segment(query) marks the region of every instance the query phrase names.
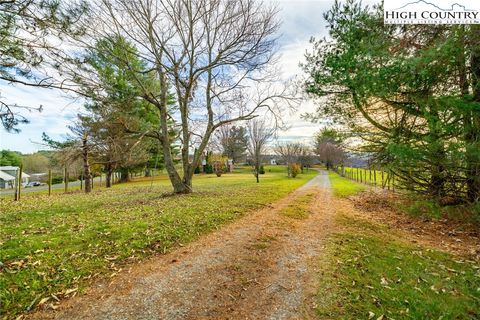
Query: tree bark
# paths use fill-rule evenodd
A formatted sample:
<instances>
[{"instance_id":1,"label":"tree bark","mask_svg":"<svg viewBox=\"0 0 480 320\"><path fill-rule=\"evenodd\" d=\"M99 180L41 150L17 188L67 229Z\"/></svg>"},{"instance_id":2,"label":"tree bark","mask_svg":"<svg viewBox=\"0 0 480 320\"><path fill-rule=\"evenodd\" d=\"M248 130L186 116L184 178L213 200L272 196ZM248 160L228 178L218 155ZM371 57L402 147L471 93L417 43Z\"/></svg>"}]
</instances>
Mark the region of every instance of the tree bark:
<instances>
[{"instance_id":1,"label":"tree bark","mask_svg":"<svg viewBox=\"0 0 480 320\"><path fill-rule=\"evenodd\" d=\"M88 146L88 135L84 132L82 139L82 154L84 170L85 189L85 193L90 193L92 189L92 179L91 175L90 166L88 160L89 151Z\"/></svg>"},{"instance_id":2,"label":"tree bark","mask_svg":"<svg viewBox=\"0 0 480 320\"><path fill-rule=\"evenodd\" d=\"M259 179L260 165L261 160L259 155L257 155L257 157L255 161L255 174L256 182L259 183Z\"/></svg>"},{"instance_id":3,"label":"tree bark","mask_svg":"<svg viewBox=\"0 0 480 320\"><path fill-rule=\"evenodd\" d=\"M190 181L186 175L182 181L182 179L176 170L171 150L171 145L169 136L168 115L167 104L168 106L168 87L165 74L161 68L158 72L160 83L160 100L157 106L160 112L161 145L164 158L165 166L166 170L175 193L180 194L192 193L191 182L191 176ZM188 124L182 124L182 126L186 126Z\"/></svg>"},{"instance_id":4,"label":"tree bark","mask_svg":"<svg viewBox=\"0 0 480 320\"><path fill-rule=\"evenodd\" d=\"M107 164L105 170L106 168L106 188L110 188L112 185L112 180L113 168L111 164Z\"/></svg>"}]
</instances>

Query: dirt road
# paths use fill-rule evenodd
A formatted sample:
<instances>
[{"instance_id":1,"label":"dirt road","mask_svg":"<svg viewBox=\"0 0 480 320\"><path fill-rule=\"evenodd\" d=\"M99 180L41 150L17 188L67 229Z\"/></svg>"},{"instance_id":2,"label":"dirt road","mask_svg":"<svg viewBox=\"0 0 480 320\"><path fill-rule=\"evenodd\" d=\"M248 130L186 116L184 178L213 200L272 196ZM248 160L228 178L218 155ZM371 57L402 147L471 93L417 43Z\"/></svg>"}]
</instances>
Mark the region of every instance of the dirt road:
<instances>
[{"instance_id":1,"label":"dirt road","mask_svg":"<svg viewBox=\"0 0 480 320\"><path fill-rule=\"evenodd\" d=\"M269 207L254 212L220 230L169 254L154 258L119 275L110 283L98 284L89 289L85 295L71 299L55 311L43 311L33 315L33 319L299 319L308 318L312 313L313 297L318 279L315 268L318 258L322 253L323 240L333 225L333 210L331 204L330 183L326 172L320 171L318 176L285 198ZM291 218L278 213L304 194L314 194L309 205L309 216L303 219Z\"/></svg>"}]
</instances>

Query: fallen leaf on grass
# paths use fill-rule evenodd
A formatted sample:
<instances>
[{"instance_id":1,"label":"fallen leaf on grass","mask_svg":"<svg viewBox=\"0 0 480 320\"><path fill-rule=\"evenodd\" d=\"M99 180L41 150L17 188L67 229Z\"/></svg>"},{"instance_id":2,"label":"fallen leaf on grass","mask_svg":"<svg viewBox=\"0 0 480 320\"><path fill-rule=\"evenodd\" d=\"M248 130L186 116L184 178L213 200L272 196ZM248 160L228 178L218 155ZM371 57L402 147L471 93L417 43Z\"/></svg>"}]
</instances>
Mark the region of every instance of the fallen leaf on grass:
<instances>
[{"instance_id":1,"label":"fallen leaf on grass","mask_svg":"<svg viewBox=\"0 0 480 320\"><path fill-rule=\"evenodd\" d=\"M53 310L59 309L58 308L58 306L53 304L54 303L50 303L48 306L48 308L52 309Z\"/></svg>"},{"instance_id":2,"label":"fallen leaf on grass","mask_svg":"<svg viewBox=\"0 0 480 320\"><path fill-rule=\"evenodd\" d=\"M112 261L118 259L119 256L115 256L109 257L111 256L107 256L106 255L105 260L110 261Z\"/></svg>"},{"instance_id":3,"label":"fallen leaf on grass","mask_svg":"<svg viewBox=\"0 0 480 320\"><path fill-rule=\"evenodd\" d=\"M24 264L24 260L18 260L20 261L16 261L9 263L9 266L15 266L21 268Z\"/></svg>"},{"instance_id":4,"label":"fallen leaf on grass","mask_svg":"<svg viewBox=\"0 0 480 320\"><path fill-rule=\"evenodd\" d=\"M381 280L381 285L386 286L389 284L387 280L386 279L382 277Z\"/></svg>"},{"instance_id":5,"label":"fallen leaf on grass","mask_svg":"<svg viewBox=\"0 0 480 320\"><path fill-rule=\"evenodd\" d=\"M67 289L64 294L64 295L68 295L73 293L77 291L79 289L77 288L73 288L71 289Z\"/></svg>"},{"instance_id":6,"label":"fallen leaf on grass","mask_svg":"<svg viewBox=\"0 0 480 320\"><path fill-rule=\"evenodd\" d=\"M43 298L39 301L38 306L40 306L46 303L46 302L50 300L50 297L46 297L44 298Z\"/></svg>"}]
</instances>

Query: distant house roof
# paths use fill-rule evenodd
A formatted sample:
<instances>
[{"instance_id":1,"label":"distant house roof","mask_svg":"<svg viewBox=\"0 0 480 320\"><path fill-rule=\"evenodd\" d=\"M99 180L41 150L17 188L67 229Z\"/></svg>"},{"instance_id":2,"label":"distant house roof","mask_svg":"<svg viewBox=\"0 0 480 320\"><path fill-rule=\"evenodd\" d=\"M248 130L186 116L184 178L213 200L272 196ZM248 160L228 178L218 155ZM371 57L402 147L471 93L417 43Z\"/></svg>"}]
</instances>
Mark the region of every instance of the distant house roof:
<instances>
[{"instance_id":1,"label":"distant house roof","mask_svg":"<svg viewBox=\"0 0 480 320\"><path fill-rule=\"evenodd\" d=\"M5 181L10 181L15 180L15 177L12 176L2 171L0 171L0 179L1 179Z\"/></svg>"},{"instance_id":2,"label":"distant house roof","mask_svg":"<svg viewBox=\"0 0 480 320\"><path fill-rule=\"evenodd\" d=\"M7 170L7 171L14 170L18 170L19 168L20 167L12 166L0 166L0 171Z\"/></svg>"},{"instance_id":3,"label":"distant house roof","mask_svg":"<svg viewBox=\"0 0 480 320\"><path fill-rule=\"evenodd\" d=\"M10 166L0 166L0 172L5 171L17 171L19 168L20 167ZM25 174L27 173L22 172L22 178L29 178L30 176L31 175ZM9 175L8 173L7 175Z\"/></svg>"}]
</instances>

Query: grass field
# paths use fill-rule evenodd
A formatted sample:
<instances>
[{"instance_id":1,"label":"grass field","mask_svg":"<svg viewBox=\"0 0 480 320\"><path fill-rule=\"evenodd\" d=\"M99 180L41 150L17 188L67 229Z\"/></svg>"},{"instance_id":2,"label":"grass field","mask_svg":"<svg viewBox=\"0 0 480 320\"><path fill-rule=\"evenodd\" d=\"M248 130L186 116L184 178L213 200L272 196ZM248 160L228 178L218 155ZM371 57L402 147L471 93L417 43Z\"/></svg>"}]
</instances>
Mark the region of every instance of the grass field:
<instances>
[{"instance_id":1,"label":"grass field","mask_svg":"<svg viewBox=\"0 0 480 320\"><path fill-rule=\"evenodd\" d=\"M28 311L39 305L51 303L82 291L91 279L113 277L129 263L136 262L156 254L161 254L190 241L243 215L250 210L261 207L278 199L302 185L317 173L312 170L293 179L287 179L284 167L266 167L267 173L260 178L260 184L256 184L249 168L230 174L226 174L219 178L214 175L201 175L194 178L194 193L188 195L172 196L168 193L171 189L166 177L157 177L152 186L150 178L126 184L119 184L110 189L95 189L88 195L81 193L46 195L28 195L19 202L0 200L0 302L1 318L14 318L17 314Z\"/></svg>"},{"instance_id":2,"label":"grass field","mask_svg":"<svg viewBox=\"0 0 480 320\"><path fill-rule=\"evenodd\" d=\"M327 247L327 255L321 262L322 275L319 280L320 287L317 298L317 311L321 318L340 319L478 319L480 315L480 265L467 259L424 247L410 242L400 234L396 234L369 220L354 217L346 212L339 211L336 219L340 229L329 239ZM333 189L343 187L348 183L340 179L332 179ZM355 190L356 186L351 185L347 190Z\"/></svg>"},{"instance_id":3,"label":"grass field","mask_svg":"<svg viewBox=\"0 0 480 320\"><path fill-rule=\"evenodd\" d=\"M346 178L342 177L338 174L330 171L329 173L329 177L334 195L340 197L347 197L353 195L366 189L366 186L359 183L354 182Z\"/></svg>"}]
</instances>

